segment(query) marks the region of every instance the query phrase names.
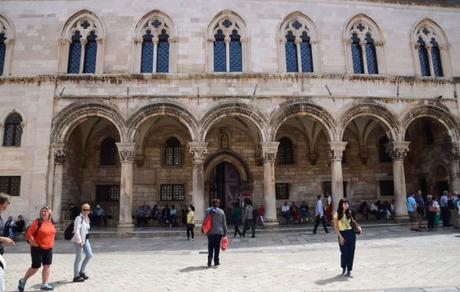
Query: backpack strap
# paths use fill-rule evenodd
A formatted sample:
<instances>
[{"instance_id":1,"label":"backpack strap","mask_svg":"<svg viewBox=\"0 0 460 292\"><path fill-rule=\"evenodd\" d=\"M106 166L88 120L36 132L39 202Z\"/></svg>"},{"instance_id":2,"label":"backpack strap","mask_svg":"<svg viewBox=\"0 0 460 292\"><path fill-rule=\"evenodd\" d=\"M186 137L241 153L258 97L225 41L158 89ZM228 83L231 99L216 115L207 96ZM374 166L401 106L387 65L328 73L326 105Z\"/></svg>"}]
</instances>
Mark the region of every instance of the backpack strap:
<instances>
[{"instance_id":1,"label":"backpack strap","mask_svg":"<svg viewBox=\"0 0 460 292\"><path fill-rule=\"evenodd\" d=\"M37 220L36 218L37 224L38 225L36 231L34 233L34 238L35 238L38 232L38 231L40 228L42 224L42 221L39 217Z\"/></svg>"}]
</instances>

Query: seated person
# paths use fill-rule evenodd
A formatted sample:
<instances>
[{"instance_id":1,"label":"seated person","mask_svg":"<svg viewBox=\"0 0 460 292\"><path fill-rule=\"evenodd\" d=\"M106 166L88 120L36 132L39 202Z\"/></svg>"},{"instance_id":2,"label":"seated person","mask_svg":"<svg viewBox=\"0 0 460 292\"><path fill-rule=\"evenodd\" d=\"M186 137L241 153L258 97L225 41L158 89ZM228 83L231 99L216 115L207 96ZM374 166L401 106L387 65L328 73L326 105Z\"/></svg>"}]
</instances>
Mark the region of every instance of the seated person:
<instances>
[{"instance_id":1,"label":"seated person","mask_svg":"<svg viewBox=\"0 0 460 292\"><path fill-rule=\"evenodd\" d=\"M147 219L148 213L148 209L146 205L142 205L137 208L135 212L136 220L136 226L138 227L142 224L140 223L148 224L148 217Z\"/></svg>"},{"instance_id":2,"label":"seated person","mask_svg":"<svg viewBox=\"0 0 460 292\"><path fill-rule=\"evenodd\" d=\"M158 221L159 224L160 222L161 216L160 211L158 205L154 205L154 206L151 211L151 217L153 221Z\"/></svg>"},{"instance_id":3,"label":"seated person","mask_svg":"<svg viewBox=\"0 0 460 292\"><path fill-rule=\"evenodd\" d=\"M308 204L304 201L302 201L302 203L300 207L300 210L301 222L307 222L309 219L309 209Z\"/></svg>"},{"instance_id":4,"label":"seated person","mask_svg":"<svg viewBox=\"0 0 460 292\"><path fill-rule=\"evenodd\" d=\"M162 224L167 225L171 224L170 223L170 210L168 205L167 204L163 210L162 209L161 216L162 220Z\"/></svg>"},{"instance_id":5,"label":"seated person","mask_svg":"<svg viewBox=\"0 0 460 292\"><path fill-rule=\"evenodd\" d=\"M368 203L366 202L368 201L364 201L360 204L359 208L358 213L362 214L365 219L368 220L369 218L369 214L370 208Z\"/></svg>"},{"instance_id":6,"label":"seated person","mask_svg":"<svg viewBox=\"0 0 460 292\"><path fill-rule=\"evenodd\" d=\"M172 205L170 211L170 227L175 226L176 226L177 210L174 205Z\"/></svg>"},{"instance_id":7,"label":"seated person","mask_svg":"<svg viewBox=\"0 0 460 292\"><path fill-rule=\"evenodd\" d=\"M14 237L14 233L13 229L15 225L14 221L12 216L9 216L7 221L4 223L3 232L3 236L7 237L11 239L15 238Z\"/></svg>"},{"instance_id":8,"label":"seated person","mask_svg":"<svg viewBox=\"0 0 460 292\"><path fill-rule=\"evenodd\" d=\"M14 228L13 229L15 233L20 233L24 232L25 228L25 222L22 215L18 215L18 217L14 224Z\"/></svg>"},{"instance_id":9,"label":"seated person","mask_svg":"<svg viewBox=\"0 0 460 292\"><path fill-rule=\"evenodd\" d=\"M70 203L69 206L70 215L70 219L73 220L80 215L80 209L76 206L74 204Z\"/></svg>"},{"instance_id":10,"label":"seated person","mask_svg":"<svg viewBox=\"0 0 460 292\"><path fill-rule=\"evenodd\" d=\"M290 223L290 206L289 206L287 201L284 202L284 205L281 206L281 212L282 216L285 220L285 223L288 224Z\"/></svg>"},{"instance_id":11,"label":"seated person","mask_svg":"<svg viewBox=\"0 0 460 292\"><path fill-rule=\"evenodd\" d=\"M300 220L300 215L299 210L295 203L296 202L292 202L290 210L292 219L294 223L298 223Z\"/></svg>"},{"instance_id":12,"label":"seated person","mask_svg":"<svg viewBox=\"0 0 460 292\"><path fill-rule=\"evenodd\" d=\"M95 208L92 211L92 216L95 222L96 223L104 221L104 225L106 228L107 224L107 216L104 209L98 204L97 204Z\"/></svg>"}]
</instances>

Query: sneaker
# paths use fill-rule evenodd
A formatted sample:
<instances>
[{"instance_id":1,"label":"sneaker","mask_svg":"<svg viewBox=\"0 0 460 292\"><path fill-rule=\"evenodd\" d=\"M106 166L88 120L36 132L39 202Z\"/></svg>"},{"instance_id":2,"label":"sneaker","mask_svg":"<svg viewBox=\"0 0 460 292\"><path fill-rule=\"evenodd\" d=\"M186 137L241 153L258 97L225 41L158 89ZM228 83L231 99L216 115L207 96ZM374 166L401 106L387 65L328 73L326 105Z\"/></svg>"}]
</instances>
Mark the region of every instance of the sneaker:
<instances>
[{"instance_id":1,"label":"sneaker","mask_svg":"<svg viewBox=\"0 0 460 292\"><path fill-rule=\"evenodd\" d=\"M213 265L215 266L219 266L221 264L218 262Z\"/></svg>"},{"instance_id":2,"label":"sneaker","mask_svg":"<svg viewBox=\"0 0 460 292\"><path fill-rule=\"evenodd\" d=\"M42 284L40 288L40 290L43 290L50 291L54 290L54 287L47 283L48 284Z\"/></svg>"},{"instance_id":3,"label":"sneaker","mask_svg":"<svg viewBox=\"0 0 460 292\"><path fill-rule=\"evenodd\" d=\"M20 292L24 291L26 282L25 280L21 278L19 281L18 285L18 289Z\"/></svg>"},{"instance_id":4,"label":"sneaker","mask_svg":"<svg viewBox=\"0 0 460 292\"><path fill-rule=\"evenodd\" d=\"M194 241L196 239L192 238L191 237L191 241Z\"/></svg>"},{"instance_id":5,"label":"sneaker","mask_svg":"<svg viewBox=\"0 0 460 292\"><path fill-rule=\"evenodd\" d=\"M81 276L77 276L79 277L75 277L73 278L73 282L84 282L85 280L86 279Z\"/></svg>"},{"instance_id":6,"label":"sneaker","mask_svg":"<svg viewBox=\"0 0 460 292\"><path fill-rule=\"evenodd\" d=\"M85 279L86 280L90 279L89 278L84 272L80 272L79 276L80 274L80 278L81 277Z\"/></svg>"}]
</instances>

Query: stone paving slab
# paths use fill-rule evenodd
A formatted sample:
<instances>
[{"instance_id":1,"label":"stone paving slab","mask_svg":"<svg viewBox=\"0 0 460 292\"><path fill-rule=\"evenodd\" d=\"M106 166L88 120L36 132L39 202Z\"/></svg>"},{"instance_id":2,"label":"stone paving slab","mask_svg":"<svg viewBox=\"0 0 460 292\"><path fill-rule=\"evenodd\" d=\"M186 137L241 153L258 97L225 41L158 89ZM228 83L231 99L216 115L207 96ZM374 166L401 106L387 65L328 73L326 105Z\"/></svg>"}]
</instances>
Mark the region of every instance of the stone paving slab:
<instances>
[{"instance_id":1,"label":"stone paving slab","mask_svg":"<svg viewBox=\"0 0 460 292\"><path fill-rule=\"evenodd\" d=\"M87 272L91 278L83 283L72 283L73 245L66 241L57 241L50 281L56 285L56 291L262 291L447 291L460 291L460 259L460 236L458 231L448 230L440 232L410 232L404 227L368 230L362 238L358 239L353 280L340 276L338 245L334 234L297 234L259 234L256 239L230 239L230 248L221 255L221 267L206 269L206 241L202 236L195 241L187 241L183 238L127 239L93 239L94 255ZM25 242L7 250L7 291L14 291L18 280L31 263ZM39 290L40 276L36 274L27 284L27 291Z\"/></svg>"}]
</instances>

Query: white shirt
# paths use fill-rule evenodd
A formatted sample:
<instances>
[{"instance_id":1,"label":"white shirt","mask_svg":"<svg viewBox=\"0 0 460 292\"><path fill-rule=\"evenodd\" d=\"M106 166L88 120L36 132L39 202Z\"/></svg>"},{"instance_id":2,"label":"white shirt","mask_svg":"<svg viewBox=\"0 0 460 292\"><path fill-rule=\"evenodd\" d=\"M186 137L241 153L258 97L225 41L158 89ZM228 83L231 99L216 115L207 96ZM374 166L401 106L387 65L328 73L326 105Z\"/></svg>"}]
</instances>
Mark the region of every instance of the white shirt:
<instances>
[{"instance_id":1,"label":"white shirt","mask_svg":"<svg viewBox=\"0 0 460 292\"><path fill-rule=\"evenodd\" d=\"M84 243L85 243L87 234L89 233L90 226L90 222L89 218L86 218L81 214L75 218L74 223L74 234L71 240L71 242L73 242L79 244L83 242Z\"/></svg>"},{"instance_id":2,"label":"white shirt","mask_svg":"<svg viewBox=\"0 0 460 292\"><path fill-rule=\"evenodd\" d=\"M323 204L321 199L319 199L318 201L317 199L315 211L315 216L318 216L323 217L324 213Z\"/></svg>"},{"instance_id":3,"label":"white shirt","mask_svg":"<svg viewBox=\"0 0 460 292\"><path fill-rule=\"evenodd\" d=\"M290 211L290 209L289 205L283 205L281 209L282 212L286 212Z\"/></svg>"},{"instance_id":4,"label":"white shirt","mask_svg":"<svg viewBox=\"0 0 460 292\"><path fill-rule=\"evenodd\" d=\"M457 199L457 206L458 214L460 217L460 199Z\"/></svg>"}]
</instances>

